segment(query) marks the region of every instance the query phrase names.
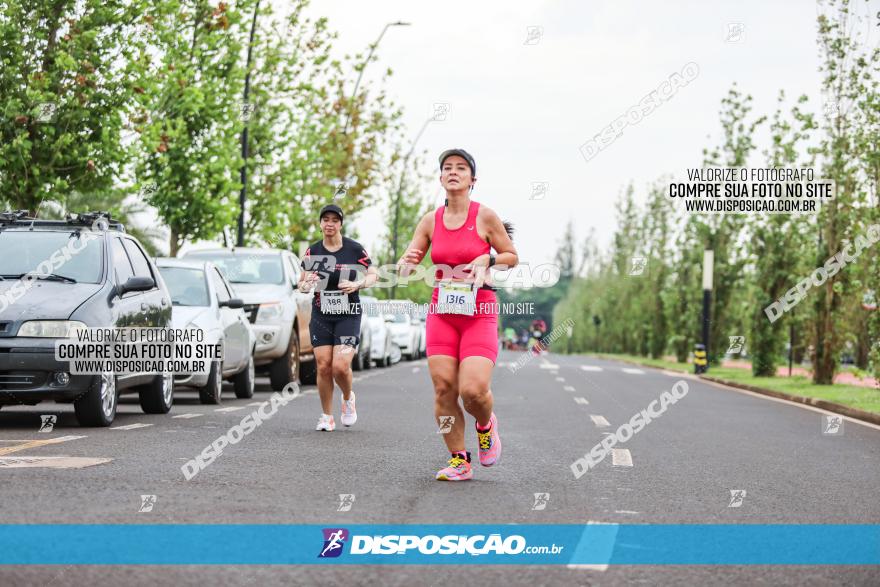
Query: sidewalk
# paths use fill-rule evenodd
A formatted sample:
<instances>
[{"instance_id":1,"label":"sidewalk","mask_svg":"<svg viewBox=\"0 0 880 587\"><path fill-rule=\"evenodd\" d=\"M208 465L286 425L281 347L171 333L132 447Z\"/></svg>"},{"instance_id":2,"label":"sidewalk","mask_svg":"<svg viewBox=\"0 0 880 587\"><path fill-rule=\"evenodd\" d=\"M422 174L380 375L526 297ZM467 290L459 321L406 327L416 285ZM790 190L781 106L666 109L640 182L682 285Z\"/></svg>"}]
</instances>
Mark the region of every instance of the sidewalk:
<instances>
[{"instance_id":1,"label":"sidewalk","mask_svg":"<svg viewBox=\"0 0 880 587\"><path fill-rule=\"evenodd\" d=\"M697 376L702 379L786 400L809 405L875 424L880 425L880 387L872 376L861 378L849 371L836 375L833 385L819 385L812 383L810 370L800 366L792 369L792 376L788 377L787 366L779 368L777 377L752 377L750 361L741 360L723 361L721 366L710 368L709 373ZM674 356L665 356L661 359L652 359L640 356L588 353L600 358L623 361L664 370L692 372L693 363L678 363Z\"/></svg>"},{"instance_id":2,"label":"sidewalk","mask_svg":"<svg viewBox=\"0 0 880 587\"><path fill-rule=\"evenodd\" d=\"M832 383L839 384L846 384L859 387L878 388L878 380L872 377L861 378L849 371L844 371L836 374ZM751 362L743 360L723 360L721 366L727 368L733 368L751 370ZM792 376L802 376L812 378L812 371L803 367L797 366L792 366ZM781 366L777 368L776 377L788 377L788 367Z\"/></svg>"}]
</instances>

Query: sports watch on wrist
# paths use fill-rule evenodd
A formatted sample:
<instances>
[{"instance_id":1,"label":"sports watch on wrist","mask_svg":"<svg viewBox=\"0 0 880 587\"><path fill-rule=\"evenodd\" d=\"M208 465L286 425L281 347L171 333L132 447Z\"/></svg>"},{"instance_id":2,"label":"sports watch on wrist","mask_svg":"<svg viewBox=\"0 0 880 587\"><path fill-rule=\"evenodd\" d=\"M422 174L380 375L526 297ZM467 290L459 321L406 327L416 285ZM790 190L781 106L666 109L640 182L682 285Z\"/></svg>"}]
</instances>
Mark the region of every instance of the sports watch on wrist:
<instances>
[{"instance_id":1,"label":"sports watch on wrist","mask_svg":"<svg viewBox=\"0 0 880 587\"><path fill-rule=\"evenodd\" d=\"M491 267L495 265L496 261L496 256L490 253L489 256L488 268L489 267Z\"/></svg>"}]
</instances>

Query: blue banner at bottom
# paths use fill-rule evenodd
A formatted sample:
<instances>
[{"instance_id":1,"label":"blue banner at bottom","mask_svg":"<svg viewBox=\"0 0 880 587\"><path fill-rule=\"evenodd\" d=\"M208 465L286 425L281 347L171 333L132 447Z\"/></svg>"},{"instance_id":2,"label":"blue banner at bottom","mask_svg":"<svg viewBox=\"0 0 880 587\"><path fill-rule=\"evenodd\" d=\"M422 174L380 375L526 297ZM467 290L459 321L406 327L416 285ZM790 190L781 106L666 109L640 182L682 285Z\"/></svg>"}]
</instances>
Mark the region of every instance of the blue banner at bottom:
<instances>
[{"instance_id":1,"label":"blue banner at bottom","mask_svg":"<svg viewBox=\"0 0 880 587\"><path fill-rule=\"evenodd\" d=\"M559 525L214 525L143 524L121 525L52 525L0 524L0 564L134 564L157 565L186 564L430 564L492 564L539 565L596 564L775 565L880 565L880 525L619 525L615 524Z\"/></svg>"}]
</instances>

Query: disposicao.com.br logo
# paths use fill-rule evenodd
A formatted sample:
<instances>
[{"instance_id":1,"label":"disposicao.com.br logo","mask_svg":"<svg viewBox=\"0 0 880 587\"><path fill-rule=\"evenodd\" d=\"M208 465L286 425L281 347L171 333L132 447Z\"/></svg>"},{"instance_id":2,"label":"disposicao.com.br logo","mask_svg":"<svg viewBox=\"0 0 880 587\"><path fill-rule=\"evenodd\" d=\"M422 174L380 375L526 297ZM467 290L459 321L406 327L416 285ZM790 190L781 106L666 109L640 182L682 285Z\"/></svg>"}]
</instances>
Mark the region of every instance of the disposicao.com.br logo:
<instances>
[{"instance_id":1,"label":"disposicao.com.br logo","mask_svg":"<svg viewBox=\"0 0 880 587\"><path fill-rule=\"evenodd\" d=\"M565 547L556 545L528 546L524 537L520 535L512 535L504 537L498 533L470 535L349 535L349 530L342 528L323 529L323 546L319 558L337 557L342 553L345 541L350 538L349 554L354 555L405 555L409 553L427 555L469 555L473 556L488 555L549 554L560 554Z\"/></svg>"}]
</instances>

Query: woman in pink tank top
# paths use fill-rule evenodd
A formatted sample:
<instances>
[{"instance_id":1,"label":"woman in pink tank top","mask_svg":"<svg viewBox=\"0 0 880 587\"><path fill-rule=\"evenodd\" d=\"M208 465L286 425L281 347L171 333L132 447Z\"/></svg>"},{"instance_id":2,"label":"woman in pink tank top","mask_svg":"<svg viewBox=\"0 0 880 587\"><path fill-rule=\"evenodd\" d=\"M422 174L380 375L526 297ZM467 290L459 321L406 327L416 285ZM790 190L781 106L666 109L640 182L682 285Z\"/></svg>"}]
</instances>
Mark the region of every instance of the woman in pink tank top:
<instances>
[{"instance_id":1,"label":"woman in pink tank top","mask_svg":"<svg viewBox=\"0 0 880 587\"><path fill-rule=\"evenodd\" d=\"M497 418L493 410L493 397L489 386L498 350L498 304L488 273L491 266L508 269L517 265L518 257L510 236L511 228L492 210L469 198L476 180L476 165L472 156L462 149L451 149L440 155L440 181L446 192L446 204L421 218L408 249L397 263L401 276L406 276L423 258L430 245L435 272L435 284L426 325L428 365L435 391L434 411L445 442L451 455L446 466L435 474L437 480L460 481L472 478L471 453L466 450L463 407L475 420L480 464L489 467L500 460L501 444Z\"/></svg>"}]
</instances>

